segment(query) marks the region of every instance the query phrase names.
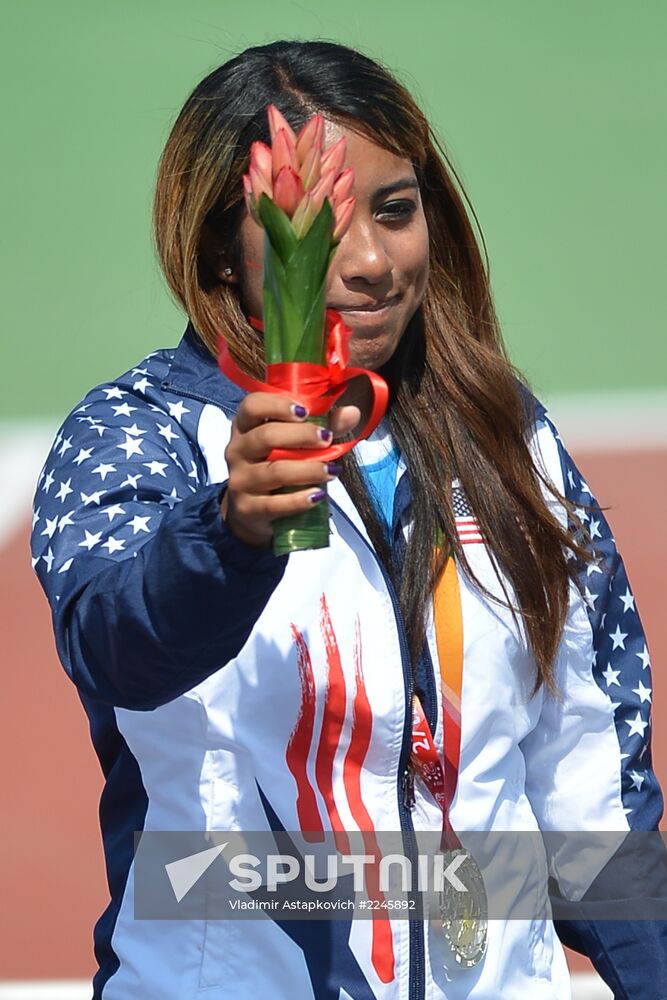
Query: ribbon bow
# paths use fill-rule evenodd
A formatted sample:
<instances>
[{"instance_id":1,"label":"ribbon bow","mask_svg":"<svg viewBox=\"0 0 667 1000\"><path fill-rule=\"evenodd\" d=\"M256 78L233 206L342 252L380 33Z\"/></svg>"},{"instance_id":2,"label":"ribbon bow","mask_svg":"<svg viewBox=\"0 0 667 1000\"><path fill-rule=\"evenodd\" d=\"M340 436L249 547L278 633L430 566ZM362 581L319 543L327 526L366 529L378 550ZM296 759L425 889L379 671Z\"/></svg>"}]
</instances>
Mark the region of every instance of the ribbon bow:
<instances>
[{"instance_id":1,"label":"ribbon bow","mask_svg":"<svg viewBox=\"0 0 667 1000\"><path fill-rule=\"evenodd\" d=\"M340 458L373 431L384 415L388 400L388 388L384 379L376 373L363 368L348 367L351 330L335 310L326 310L326 361L324 365L306 362L283 362L267 365L267 380L263 382L248 375L238 367L231 356L227 342L220 336L218 362L220 370L230 379L248 392L268 392L286 396L307 406L310 416L320 416L329 412L334 404L344 392L350 379L365 375L372 385L373 401L368 419L357 436L350 440L333 444L325 449L272 449L268 456L269 461L284 459L314 459L330 461ZM256 330L263 331L263 323L252 317L249 322Z\"/></svg>"}]
</instances>

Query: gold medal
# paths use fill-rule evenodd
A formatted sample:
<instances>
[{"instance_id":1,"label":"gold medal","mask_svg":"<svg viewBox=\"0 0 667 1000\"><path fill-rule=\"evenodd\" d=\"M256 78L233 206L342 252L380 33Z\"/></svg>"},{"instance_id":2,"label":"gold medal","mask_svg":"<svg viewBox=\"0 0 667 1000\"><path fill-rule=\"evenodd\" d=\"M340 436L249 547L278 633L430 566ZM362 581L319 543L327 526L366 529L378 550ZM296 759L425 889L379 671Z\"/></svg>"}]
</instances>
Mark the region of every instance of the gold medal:
<instances>
[{"instance_id":1,"label":"gold medal","mask_svg":"<svg viewBox=\"0 0 667 1000\"><path fill-rule=\"evenodd\" d=\"M482 960L487 948L488 914L487 899L482 874L474 858L462 848L456 848L445 852L443 885L438 899L439 915L436 920L440 925L445 940L458 964L463 968L472 968ZM446 874L447 869L461 854L465 859L457 865L452 881ZM456 887L456 881L463 884L467 892Z\"/></svg>"}]
</instances>

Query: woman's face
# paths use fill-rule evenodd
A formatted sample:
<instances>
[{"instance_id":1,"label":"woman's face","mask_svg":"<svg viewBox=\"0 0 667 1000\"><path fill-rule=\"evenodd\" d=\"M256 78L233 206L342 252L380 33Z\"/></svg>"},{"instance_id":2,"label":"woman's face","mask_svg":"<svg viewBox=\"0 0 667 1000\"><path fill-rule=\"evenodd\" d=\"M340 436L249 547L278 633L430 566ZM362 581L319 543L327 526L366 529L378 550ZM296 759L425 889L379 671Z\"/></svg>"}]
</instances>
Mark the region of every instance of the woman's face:
<instances>
[{"instance_id":1,"label":"woman's face","mask_svg":"<svg viewBox=\"0 0 667 1000\"><path fill-rule=\"evenodd\" d=\"M414 171L410 161L397 157L362 136L327 121L326 140L329 145L343 135L347 138L346 166L354 169L356 205L350 227L339 244L328 274L327 306L340 312L352 332L350 343L350 364L375 371L390 359L423 297L428 276L429 254L428 230ZM262 316L262 286L263 230L247 213L241 226L241 294L246 313L258 317Z\"/></svg>"}]
</instances>

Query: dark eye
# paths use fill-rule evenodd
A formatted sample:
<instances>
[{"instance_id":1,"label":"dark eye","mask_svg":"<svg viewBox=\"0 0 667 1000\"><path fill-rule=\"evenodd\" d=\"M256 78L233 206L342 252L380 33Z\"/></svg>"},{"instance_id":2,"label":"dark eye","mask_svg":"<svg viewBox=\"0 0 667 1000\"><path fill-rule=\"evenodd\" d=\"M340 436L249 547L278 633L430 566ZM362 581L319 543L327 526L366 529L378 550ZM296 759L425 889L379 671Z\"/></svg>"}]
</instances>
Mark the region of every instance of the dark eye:
<instances>
[{"instance_id":1,"label":"dark eye","mask_svg":"<svg viewBox=\"0 0 667 1000\"><path fill-rule=\"evenodd\" d=\"M378 209L377 214L378 218L394 221L406 219L413 215L417 208L416 203L409 199L389 201L383 205Z\"/></svg>"}]
</instances>

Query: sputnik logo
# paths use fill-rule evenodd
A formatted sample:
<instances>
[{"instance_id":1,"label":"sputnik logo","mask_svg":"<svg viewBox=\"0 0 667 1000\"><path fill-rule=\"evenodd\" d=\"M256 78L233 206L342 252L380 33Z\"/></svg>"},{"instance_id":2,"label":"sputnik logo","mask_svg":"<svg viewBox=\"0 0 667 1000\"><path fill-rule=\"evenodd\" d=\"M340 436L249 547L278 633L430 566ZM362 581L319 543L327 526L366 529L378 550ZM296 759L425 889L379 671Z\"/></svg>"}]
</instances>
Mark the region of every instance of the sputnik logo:
<instances>
[{"instance_id":1,"label":"sputnik logo","mask_svg":"<svg viewBox=\"0 0 667 1000\"><path fill-rule=\"evenodd\" d=\"M177 901L181 901L203 875L222 852L227 845L226 843L190 855L165 865L165 869Z\"/></svg>"}]
</instances>

